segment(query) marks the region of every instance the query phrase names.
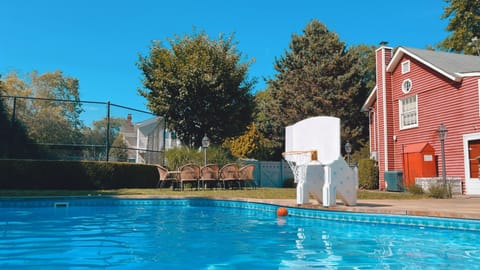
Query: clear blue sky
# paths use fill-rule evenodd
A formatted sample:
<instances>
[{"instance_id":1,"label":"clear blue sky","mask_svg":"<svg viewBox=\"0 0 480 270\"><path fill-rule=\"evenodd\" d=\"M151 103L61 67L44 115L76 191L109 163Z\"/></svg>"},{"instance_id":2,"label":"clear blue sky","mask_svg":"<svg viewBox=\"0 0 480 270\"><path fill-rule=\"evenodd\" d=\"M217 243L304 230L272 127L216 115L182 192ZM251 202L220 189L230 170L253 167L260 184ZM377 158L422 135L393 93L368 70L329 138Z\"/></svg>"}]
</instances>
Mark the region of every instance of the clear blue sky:
<instances>
[{"instance_id":1,"label":"clear blue sky","mask_svg":"<svg viewBox=\"0 0 480 270\"><path fill-rule=\"evenodd\" d=\"M141 73L135 65L139 53L146 55L152 40L164 40L175 35L191 34L194 27L198 30L203 30L212 37L217 37L219 33L234 33L240 51L249 58L254 58L255 62L251 67L249 75L259 79L254 91L265 89L264 77L272 77L274 59L283 55L289 44L292 33L300 34L305 25L313 19L317 19L339 35L339 39L350 45L364 44L377 46L380 41L388 41L391 47L402 46L424 48L442 40L449 34L444 30L449 21L440 19L446 4L443 0L362 1L354 0L298 0L294 1L278 0L248 0L236 1L214 0L180 0L172 1L150 0L42 0L14 0L2 2L0 20L1 31L0 48L0 74L16 71L22 74L35 70L41 73L60 69L66 75L79 79L81 100L106 101L146 111L146 100L137 94L137 88L141 87Z\"/></svg>"}]
</instances>

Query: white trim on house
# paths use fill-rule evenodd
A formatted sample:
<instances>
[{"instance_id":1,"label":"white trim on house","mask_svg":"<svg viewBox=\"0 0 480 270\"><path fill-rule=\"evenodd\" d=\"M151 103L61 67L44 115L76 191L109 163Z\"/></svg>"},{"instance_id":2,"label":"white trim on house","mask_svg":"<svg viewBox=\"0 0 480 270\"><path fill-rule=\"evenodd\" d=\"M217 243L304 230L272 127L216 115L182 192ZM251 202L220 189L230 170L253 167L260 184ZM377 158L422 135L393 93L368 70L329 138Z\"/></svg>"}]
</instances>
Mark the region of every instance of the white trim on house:
<instances>
[{"instance_id":1,"label":"white trim on house","mask_svg":"<svg viewBox=\"0 0 480 270\"><path fill-rule=\"evenodd\" d=\"M387 116L386 91L387 91L386 86L386 72L387 72L385 59L386 55L386 47L382 47L382 79L382 91L383 105L382 103L383 109L383 115L384 131L383 129L384 135L384 153L383 157L384 161L384 171L388 171L389 166L388 161L388 151L387 120Z\"/></svg>"},{"instance_id":2,"label":"white trim on house","mask_svg":"<svg viewBox=\"0 0 480 270\"><path fill-rule=\"evenodd\" d=\"M468 195L480 195L480 179L478 178L470 178L470 165L468 143L473 140L480 140L480 133L473 133L471 134L464 134L463 137L463 144L464 158L465 186L465 194Z\"/></svg>"},{"instance_id":3,"label":"white trim on house","mask_svg":"<svg viewBox=\"0 0 480 270\"><path fill-rule=\"evenodd\" d=\"M399 106L398 115L399 113L399 130L403 130L411 128L418 127L419 126L418 121L418 103L419 105L418 99L418 95L412 95L398 100ZM408 100L412 102L414 97L415 111L414 110L415 119L415 123L411 124L405 124L405 120L404 113L405 115L404 106L404 102ZM413 109L412 111L408 111L408 112L413 113ZM410 103L413 104L413 102Z\"/></svg>"},{"instance_id":4,"label":"white trim on house","mask_svg":"<svg viewBox=\"0 0 480 270\"><path fill-rule=\"evenodd\" d=\"M378 89L377 84L372 90L369 95L363 106L362 105L361 111L365 112L370 110L370 106L371 108L375 103L377 99L377 93Z\"/></svg>"},{"instance_id":5,"label":"white trim on house","mask_svg":"<svg viewBox=\"0 0 480 270\"><path fill-rule=\"evenodd\" d=\"M418 61L424 65L430 68L452 80L457 82L461 81L462 77L461 76L455 77L434 65L426 61L405 49L401 47L400 46L395 53L386 69L389 72L393 72L393 71L398 64L399 62L402 58L404 54L406 54L411 57Z\"/></svg>"},{"instance_id":6,"label":"white trim on house","mask_svg":"<svg viewBox=\"0 0 480 270\"><path fill-rule=\"evenodd\" d=\"M457 75L462 78L465 77L471 77L480 76L480 72L472 72L468 73L454 73Z\"/></svg>"},{"instance_id":7,"label":"white trim on house","mask_svg":"<svg viewBox=\"0 0 480 270\"><path fill-rule=\"evenodd\" d=\"M411 61L408 60L404 61L401 63L402 73L403 74L410 72L410 62Z\"/></svg>"},{"instance_id":8,"label":"white trim on house","mask_svg":"<svg viewBox=\"0 0 480 270\"><path fill-rule=\"evenodd\" d=\"M404 94L408 94L411 90L413 86L412 81L409 79L405 79L402 83L401 87Z\"/></svg>"}]
</instances>

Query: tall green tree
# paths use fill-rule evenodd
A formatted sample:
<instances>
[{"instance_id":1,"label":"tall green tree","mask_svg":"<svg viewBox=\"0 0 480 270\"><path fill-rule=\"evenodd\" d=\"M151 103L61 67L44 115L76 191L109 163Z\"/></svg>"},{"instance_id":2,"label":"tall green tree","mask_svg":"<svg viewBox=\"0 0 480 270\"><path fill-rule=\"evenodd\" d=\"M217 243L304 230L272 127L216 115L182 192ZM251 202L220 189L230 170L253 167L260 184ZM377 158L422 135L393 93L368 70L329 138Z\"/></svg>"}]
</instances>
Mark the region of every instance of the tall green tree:
<instances>
[{"instance_id":1,"label":"tall green tree","mask_svg":"<svg viewBox=\"0 0 480 270\"><path fill-rule=\"evenodd\" d=\"M128 160L128 152L126 143L125 143L123 135L120 133L113 142L110 150L109 157L110 155L112 161L125 162L129 161Z\"/></svg>"},{"instance_id":2,"label":"tall green tree","mask_svg":"<svg viewBox=\"0 0 480 270\"><path fill-rule=\"evenodd\" d=\"M82 110L79 97L78 80L68 76L64 76L61 71L49 72L42 74L35 72L28 73L25 79L20 77L14 72L7 74L3 84L4 91L6 95L13 96L28 97L26 98L17 98L15 104L15 119L23 123L28 132L28 136L35 141L41 143L68 144L72 144L81 142L82 138L81 130L83 126L80 116ZM9 103L7 109L13 113L13 103Z\"/></svg>"},{"instance_id":3,"label":"tall green tree","mask_svg":"<svg viewBox=\"0 0 480 270\"><path fill-rule=\"evenodd\" d=\"M368 117L359 111L373 84L374 74L368 67L374 54L373 48L366 46L352 47L348 50L344 43L340 41L336 33L329 31L326 26L315 19L306 25L302 35L293 34L289 49L284 55L275 61L275 69L277 73L268 83L267 94L272 96L268 99L272 102L265 107L266 111L263 115L265 124L259 126L260 131L266 129L268 123L276 125L270 128L277 140L276 145L283 144L284 138L284 127L306 118L314 116L332 116L341 118L343 141L348 140L356 146L361 144L367 137Z\"/></svg>"},{"instance_id":4,"label":"tall green tree","mask_svg":"<svg viewBox=\"0 0 480 270\"><path fill-rule=\"evenodd\" d=\"M106 160L105 146L107 137L107 118L102 119L97 121L93 121L92 127L84 127L82 131L83 137L83 144L88 145L92 146L83 150L84 159L91 160ZM113 143L119 135L121 127L128 121L125 118L111 117L108 124L109 126L109 141L113 146Z\"/></svg>"},{"instance_id":5,"label":"tall green tree","mask_svg":"<svg viewBox=\"0 0 480 270\"><path fill-rule=\"evenodd\" d=\"M255 124L258 130L263 136L264 140L263 141L262 152L263 156L254 156L255 159L264 160L273 160L280 159L283 151L283 139L284 141L283 132L284 128L283 123L279 117L280 113L280 108L278 100L274 99L272 92L272 87L267 86L266 90L256 92L255 97L256 109L254 114Z\"/></svg>"},{"instance_id":6,"label":"tall green tree","mask_svg":"<svg viewBox=\"0 0 480 270\"><path fill-rule=\"evenodd\" d=\"M151 46L149 54L145 56L141 56L137 64L143 73L143 88L138 92L147 99L149 108L158 115L166 117L168 129L176 131L179 138L184 144L197 146L201 145L202 138L206 133L213 143L221 143L225 138L235 136L243 132L252 119L253 101L253 96L250 92L256 80L249 80L247 74L251 61L243 61L241 53L237 49L232 35L226 37L221 34L217 40L212 39L203 32L197 34L177 36L173 39L167 39L168 47L156 41Z\"/></svg>"},{"instance_id":7,"label":"tall green tree","mask_svg":"<svg viewBox=\"0 0 480 270\"><path fill-rule=\"evenodd\" d=\"M449 23L445 29L452 33L444 39L444 40L437 44L437 48L448 51L473 55L480 55L480 1L476 0L445 0L449 5L445 7L443 15L440 17L443 19L449 19Z\"/></svg>"}]
</instances>

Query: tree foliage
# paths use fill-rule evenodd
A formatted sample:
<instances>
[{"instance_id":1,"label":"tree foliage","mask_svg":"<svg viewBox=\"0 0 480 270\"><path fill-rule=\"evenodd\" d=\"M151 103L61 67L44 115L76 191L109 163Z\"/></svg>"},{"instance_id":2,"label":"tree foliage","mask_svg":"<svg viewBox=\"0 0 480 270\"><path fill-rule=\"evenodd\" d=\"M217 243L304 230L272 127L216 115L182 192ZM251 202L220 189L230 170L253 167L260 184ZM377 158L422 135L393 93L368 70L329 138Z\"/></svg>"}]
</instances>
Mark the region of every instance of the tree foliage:
<instances>
[{"instance_id":1,"label":"tree foliage","mask_svg":"<svg viewBox=\"0 0 480 270\"><path fill-rule=\"evenodd\" d=\"M179 138L184 144L200 146L202 137L207 134L213 143L220 143L225 138L235 136L242 132L252 120L252 110L253 96L249 93L255 81L247 79L247 72L251 62L242 62L242 54L236 49L233 36L225 37L221 35L218 40L212 40L204 33L190 35L177 36L173 39L168 39L169 47L165 46L158 42L154 42L147 56L141 56L137 64L143 73L143 88L138 92L147 99L149 108L156 114L166 117L168 128L176 131Z\"/></svg>"},{"instance_id":2,"label":"tree foliage","mask_svg":"<svg viewBox=\"0 0 480 270\"><path fill-rule=\"evenodd\" d=\"M260 112L256 115L260 130L265 134L270 134L275 141L272 145L276 147L283 144L285 127L303 119L314 116L333 116L341 118L342 128L342 136L344 140L348 139L354 146L359 144L367 138L368 117L360 112L363 103L374 84L374 48L366 46L352 47L348 50L345 44L339 40L338 35L330 31L320 21L312 20L305 28L302 35L294 34L286 54L275 61L275 69L278 73L269 81L265 96L256 95L258 99L265 101L264 105L257 101ZM282 148L274 152L281 153Z\"/></svg>"},{"instance_id":3,"label":"tree foliage","mask_svg":"<svg viewBox=\"0 0 480 270\"><path fill-rule=\"evenodd\" d=\"M228 148L233 156L237 158L243 158L264 159L268 156L264 153L267 151L266 146L268 146L268 142L263 135L257 128L255 123L251 123L247 128L244 134L237 137L231 138L226 139L223 144L223 147Z\"/></svg>"},{"instance_id":4,"label":"tree foliage","mask_svg":"<svg viewBox=\"0 0 480 270\"><path fill-rule=\"evenodd\" d=\"M452 33L448 36L444 40L437 44L437 47L443 50L474 55L479 55L479 48L480 44L478 38L480 38L480 1L476 0L444 0L450 5L444 8L444 12L441 18L450 20L446 30Z\"/></svg>"},{"instance_id":5,"label":"tree foliage","mask_svg":"<svg viewBox=\"0 0 480 270\"><path fill-rule=\"evenodd\" d=\"M205 160L204 152L199 149L186 146L177 147L166 150L165 155L165 164L163 164L172 170L178 169L181 166L186 164L191 163L202 165L204 164ZM215 145L211 145L210 147L206 149L207 153L207 163L219 164L219 167L234 161L223 148L219 147Z\"/></svg>"},{"instance_id":6,"label":"tree foliage","mask_svg":"<svg viewBox=\"0 0 480 270\"><path fill-rule=\"evenodd\" d=\"M125 143L123 135L120 133L113 142L112 144L112 148L110 149L109 156L110 156L112 161L125 162L129 161L128 160L128 152L126 143Z\"/></svg>"},{"instance_id":7,"label":"tree foliage","mask_svg":"<svg viewBox=\"0 0 480 270\"><path fill-rule=\"evenodd\" d=\"M84 127L82 131L83 137L83 144L88 145L93 146L83 150L84 159L91 160L105 160L106 156L105 150L107 129L107 118L102 119L97 121L93 121L92 127ZM119 135L120 130L123 124L127 122L125 118L111 117L109 120L109 141L112 146L116 139Z\"/></svg>"},{"instance_id":8,"label":"tree foliage","mask_svg":"<svg viewBox=\"0 0 480 270\"><path fill-rule=\"evenodd\" d=\"M19 78L16 73L7 74L4 83L4 90L6 95L13 96L26 97L28 98L17 98L15 102L15 119L23 123L28 132L28 137L37 142L44 143L66 144L79 143L82 137L81 130L83 125L80 119L80 115L82 111L80 102L77 79L63 75L61 71L51 72L40 74L34 71L28 74L26 79ZM7 107L13 114L13 103L9 103ZM63 100L71 100L67 103Z\"/></svg>"}]
</instances>

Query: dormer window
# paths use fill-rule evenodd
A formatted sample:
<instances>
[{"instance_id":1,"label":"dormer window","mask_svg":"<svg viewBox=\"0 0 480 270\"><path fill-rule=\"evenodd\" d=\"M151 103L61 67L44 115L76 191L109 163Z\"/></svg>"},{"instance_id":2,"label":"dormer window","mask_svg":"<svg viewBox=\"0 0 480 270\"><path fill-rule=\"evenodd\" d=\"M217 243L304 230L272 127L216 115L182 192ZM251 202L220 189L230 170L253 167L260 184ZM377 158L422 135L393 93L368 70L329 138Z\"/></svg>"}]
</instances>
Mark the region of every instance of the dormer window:
<instances>
[{"instance_id":1,"label":"dormer window","mask_svg":"<svg viewBox=\"0 0 480 270\"><path fill-rule=\"evenodd\" d=\"M412 83L410 79L407 79L402 82L402 90L404 94L409 93L412 87Z\"/></svg>"},{"instance_id":2,"label":"dormer window","mask_svg":"<svg viewBox=\"0 0 480 270\"><path fill-rule=\"evenodd\" d=\"M402 70L402 74L404 74L410 72L410 61L408 60L401 63L403 64L401 64Z\"/></svg>"}]
</instances>

